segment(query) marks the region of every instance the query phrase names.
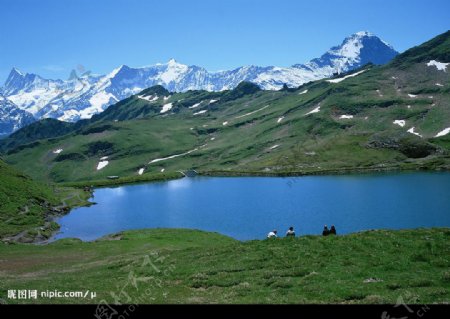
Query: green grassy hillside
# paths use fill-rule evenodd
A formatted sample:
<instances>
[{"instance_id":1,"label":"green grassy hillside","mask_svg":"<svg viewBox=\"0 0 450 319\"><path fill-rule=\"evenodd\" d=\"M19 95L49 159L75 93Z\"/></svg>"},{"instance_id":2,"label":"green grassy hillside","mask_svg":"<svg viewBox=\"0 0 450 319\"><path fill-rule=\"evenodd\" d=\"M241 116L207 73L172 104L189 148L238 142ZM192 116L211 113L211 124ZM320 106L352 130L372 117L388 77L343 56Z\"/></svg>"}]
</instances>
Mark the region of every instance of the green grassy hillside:
<instances>
[{"instance_id":1,"label":"green grassy hillside","mask_svg":"<svg viewBox=\"0 0 450 319\"><path fill-rule=\"evenodd\" d=\"M35 178L48 181L65 182L100 180L112 175L128 178L138 177L142 168L144 176L190 169L209 174L301 174L355 170L418 169L450 169L450 134L442 135L444 130L450 127L450 71L427 65L430 60L449 62L450 31L396 57L392 62L384 66L368 65L338 79L324 80L308 83L296 89L286 89L278 91L261 91L253 84L243 83L234 90L220 92L190 91L183 93L171 93L158 85L120 102L88 121L82 122L68 131L64 129L62 135L33 141L23 138L35 134L26 128L1 143L7 161ZM104 168L97 169L98 164L106 155L108 163Z\"/></svg>"},{"instance_id":2,"label":"green grassy hillside","mask_svg":"<svg viewBox=\"0 0 450 319\"><path fill-rule=\"evenodd\" d=\"M446 228L427 229L393 231L379 230L334 237L308 236L292 239L258 240L246 242L239 242L221 235L191 230L161 229L123 232L92 243L67 238L44 246L18 244L14 245L0 245L0 254L5 262L0 263L0 303L98 303L103 300L110 304L117 302L129 304L136 303L388 303L395 304L401 295L407 304L450 303L450 230ZM96 298L42 298L27 300L9 300L6 294L8 289L35 289L39 291L83 291L96 292Z\"/></svg>"},{"instance_id":3,"label":"green grassy hillside","mask_svg":"<svg viewBox=\"0 0 450 319\"><path fill-rule=\"evenodd\" d=\"M57 187L34 181L29 177L9 166L0 160L0 239L5 239L12 236L11 240L31 241L37 239L44 239L49 237L53 231L57 230L60 227L54 222L52 222L52 217L65 213L71 207L81 203L85 203L89 195L80 190L69 188Z\"/></svg>"}]
</instances>

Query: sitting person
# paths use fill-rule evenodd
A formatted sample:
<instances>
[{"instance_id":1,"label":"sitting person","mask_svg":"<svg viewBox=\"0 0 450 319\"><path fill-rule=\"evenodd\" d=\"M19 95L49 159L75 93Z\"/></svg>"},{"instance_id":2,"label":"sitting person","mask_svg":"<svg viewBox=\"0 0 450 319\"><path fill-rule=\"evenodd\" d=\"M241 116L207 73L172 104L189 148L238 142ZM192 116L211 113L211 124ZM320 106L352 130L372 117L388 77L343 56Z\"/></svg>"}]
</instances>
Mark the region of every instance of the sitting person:
<instances>
[{"instance_id":1,"label":"sitting person","mask_svg":"<svg viewBox=\"0 0 450 319\"><path fill-rule=\"evenodd\" d=\"M329 231L329 234L333 234L336 235L336 230L334 225L332 225Z\"/></svg>"},{"instance_id":2,"label":"sitting person","mask_svg":"<svg viewBox=\"0 0 450 319\"><path fill-rule=\"evenodd\" d=\"M328 229L327 225L324 225L324 228L322 234L324 236L328 236L330 234L330 230Z\"/></svg>"},{"instance_id":3,"label":"sitting person","mask_svg":"<svg viewBox=\"0 0 450 319\"><path fill-rule=\"evenodd\" d=\"M277 238L277 230L272 230L274 231L269 232L267 236L267 238Z\"/></svg>"},{"instance_id":4,"label":"sitting person","mask_svg":"<svg viewBox=\"0 0 450 319\"><path fill-rule=\"evenodd\" d=\"M295 232L293 227L292 226L290 227L289 228L286 233L286 237L295 237Z\"/></svg>"}]
</instances>

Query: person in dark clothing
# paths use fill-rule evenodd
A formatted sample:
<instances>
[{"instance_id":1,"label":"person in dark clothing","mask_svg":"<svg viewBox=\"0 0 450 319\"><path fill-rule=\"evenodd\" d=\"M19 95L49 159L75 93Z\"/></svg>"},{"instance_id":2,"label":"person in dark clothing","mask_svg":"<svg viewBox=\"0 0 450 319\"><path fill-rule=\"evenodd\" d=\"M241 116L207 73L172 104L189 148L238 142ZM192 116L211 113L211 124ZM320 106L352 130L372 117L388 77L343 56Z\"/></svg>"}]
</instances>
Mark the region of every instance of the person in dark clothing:
<instances>
[{"instance_id":1,"label":"person in dark clothing","mask_svg":"<svg viewBox=\"0 0 450 319\"><path fill-rule=\"evenodd\" d=\"M286 237L295 237L295 232L293 227L289 227L288 231L286 233Z\"/></svg>"},{"instance_id":2,"label":"person in dark clothing","mask_svg":"<svg viewBox=\"0 0 450 319\"><path fill-rule=\"evenodd\" d=\"M328 229L327 225L324 225L324 228L322 234L324 236L328 236L330 234L330 230Z\"/></svg>"},{"instance_id":3,"label":"person in dark clothing","mask_svg":"<svg viewBox=\"0 0 450 319\"><path fill-rule=\"evenodd\" d=\"M336 235L336 230L334 225L332 225L329 232L331 234Z\"/></svg>"}]
</instances>

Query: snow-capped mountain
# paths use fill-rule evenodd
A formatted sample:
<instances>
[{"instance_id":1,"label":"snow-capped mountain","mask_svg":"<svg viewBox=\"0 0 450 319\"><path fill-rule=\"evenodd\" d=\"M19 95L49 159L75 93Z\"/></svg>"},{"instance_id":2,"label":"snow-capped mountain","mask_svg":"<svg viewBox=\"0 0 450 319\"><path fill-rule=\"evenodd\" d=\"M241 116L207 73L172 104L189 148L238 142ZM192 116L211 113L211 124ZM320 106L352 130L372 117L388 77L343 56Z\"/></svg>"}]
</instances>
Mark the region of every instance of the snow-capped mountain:
<instances>
[{"instance_id":1,"label":"snow-capped mountain","mask_svg":"<svg viewBox=\"0 0 450 319\"><path fill-rule=\"evenodd\" d=\"M23 73L13 68L2 90L5 96L22 110L30 113L37 119L52 117L65 121L74 121L87 118L102 111L112 104L151 86L160 84L170 91L182 91L202 89L212 91L218 91L235 88L241 81L248 81L258 84L262 89L276 90L282 87L285 83L292 88L307 82L329 77L338 72L345 72L359 67L369 62L380 64L386 63L398 54L391 46L374 35L368 32L358 32L345 39L341 45L332 48L319 58L314 59L305 64L297 64L290 67L274 67L245 66L233 70L216 72L209 72L205 69L197 66L189 66L179 63L172 59L168 63L136 68L123 65L105 75L96 75L85 74L79 77L73 70L68 80L48 80L34 74Z\"/></svg>"},{"instance_id":2,"label":"snow-capped mountain","mask_svg":"<svg viewBox=\"0 0 450 319\"><path fill-rule=\"evenodd\" d=\"M29 112L20 109L11 101L0 94L0 136L8 134L22 127L32 123L36 120Z\"/></svg>"}]
</instances>

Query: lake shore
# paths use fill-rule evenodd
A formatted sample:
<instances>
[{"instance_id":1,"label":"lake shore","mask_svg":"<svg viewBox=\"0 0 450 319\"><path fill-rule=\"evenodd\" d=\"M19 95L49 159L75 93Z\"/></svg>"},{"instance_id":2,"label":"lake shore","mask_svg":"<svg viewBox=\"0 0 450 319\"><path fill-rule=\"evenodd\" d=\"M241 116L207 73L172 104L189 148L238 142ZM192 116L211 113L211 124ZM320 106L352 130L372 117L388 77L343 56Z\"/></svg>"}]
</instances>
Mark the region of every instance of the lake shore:
<instances>
[{"instance_id":1,"label":"lake shore","mask_svg":"<svg viewBox=\"0 0 450 319\"><path fill-rule=\"evenodd\" d=\"M313 170L292 172L294 171L279 171L275 172L267 171L243 171L221 170L212 170L198 171L198 176L213 177L290 177L336 175L344 175L377 174L420 172L446 172L449 170L438 167L433 169L422 169L420 170L407 167L390 166L392 167L369 167ZM118 187L128 185L167 181L179 179L185 177L183 173L179 172L162 173L120 178L118 179L72 182L57 184L60 186L80 188L89 187L92 196L93 192L92 188ZM69 211L53 212L48 216L47 221L34 237L30 237L24 232L1 239L4 241L21 242L19 241L37 244L47 244L54 236L60 232L60 226L58 223L59 218L71 212ZM89 206L95 203L84 200L70 206L70 209L77 207ZM47 235L44 237L39 235L40 231L44 228Z\"/></svg>"},{"instance_id":2,"label":"lake shore","mask_svg":"<svg viewBox=\"0 0 450 319\"><path fill-rule=\"evenodd\" d=\"M324 303L347 304L395 304L401 295L408 304L450 303L449 273L450 261L447 257L450 250L450 227L392 231L388 230L368 231L339 236L305 236L267 240L255 240L243 242L215 233L183 229L145 229L121 232L88 243L75 239L63 239L47 245L12 244L0 246L0 254L7 262L0 264L3 279L0 285L0 301L6 303L97 304L101 300L113 303L111 292L126 291L131 303L169 304L176 303L234 303L319 304ZM96 298L64 298L17 300L7 299L7 289L28 289L32 287L40 291L50 290L67 291L96 291ZM136 282L136 288L129 283L130 273L141 280ZM142 293L151 288L151 294Z\"/></svg>"}]
</instances>

